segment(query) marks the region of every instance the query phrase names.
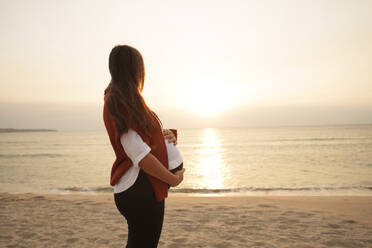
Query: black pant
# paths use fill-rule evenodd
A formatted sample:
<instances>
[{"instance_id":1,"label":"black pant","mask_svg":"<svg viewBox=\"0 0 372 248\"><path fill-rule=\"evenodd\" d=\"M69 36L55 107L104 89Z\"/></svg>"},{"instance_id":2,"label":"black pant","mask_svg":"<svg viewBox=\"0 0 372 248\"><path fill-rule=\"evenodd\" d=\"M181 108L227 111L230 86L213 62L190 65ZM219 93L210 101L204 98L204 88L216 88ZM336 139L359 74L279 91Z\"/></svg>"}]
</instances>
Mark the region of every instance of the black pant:
<instances>
[{"instance_id":1,"label":"black pant","mask_svg":"<svg viewBox=\"0 0 372 248\"><path fill-rule=\"evenodd\" d=\"M179 166L169 171L172 172L173 174L179 170L181 170L183 168L183 164L182 162ZM168 185L168 190L170 187L170 185Z\"/></svg>"},{"instance_id":2,"label":"black pant","mask_svg":"<svg viewBox=\"0 0 372 248\"><path fill-rule=\"evenodd\" d=\"M164 216L164 200L157 202L155 196L151 183L148 179L147 175L141 169L135 183L131 187L124 191L119 193L115 193L114 196L115 203L120 213L124 216L127 221L128 227L128 238L126 248L157 248L162 228Z\"/></svg>"},{"instance_id":3,"label":"black pant","mask_svg":"<svg viewBox=\"0 0 372 248\"><path fill-rule=\"evenodd\" d=\"M170 172L175 173L177 171L182 169L183 168L183 164L182 162L179 166L171 170L170 171Z\"/></svg>"}]
</instances>

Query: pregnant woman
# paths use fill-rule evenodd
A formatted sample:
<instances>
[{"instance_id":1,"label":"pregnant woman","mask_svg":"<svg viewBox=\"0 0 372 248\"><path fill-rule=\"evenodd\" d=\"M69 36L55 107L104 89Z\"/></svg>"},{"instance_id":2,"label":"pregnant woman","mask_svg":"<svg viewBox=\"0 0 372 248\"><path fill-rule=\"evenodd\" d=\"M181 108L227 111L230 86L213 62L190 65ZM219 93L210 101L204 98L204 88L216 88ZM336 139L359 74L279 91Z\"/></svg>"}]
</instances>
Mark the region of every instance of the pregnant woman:
<instances>
[{"instance_id":1,"label":"pregnant woman","mask_svg":"<svg viewBox=\"0 0 372 248\"><path fill-rule=\"evenodd\" d=\"M176 131L162 130L161 122L157 116L146 104L141 94L144 84L145 71L142 56L135 48L124 45L120 45L113 48L109 57L109 68L111 76L111 81L105 91L103 114L104 121L116 158L112 167L110 183L114 188L114 198L116 206L121 214L125 217L128 225L128 233L127 248L155 248L158 244L162 228L164 213L164 199L168 196L168 186L177 186L182 182L184 170L181 156L174 144L177 136Z\"/></svg>"}]
</instances>

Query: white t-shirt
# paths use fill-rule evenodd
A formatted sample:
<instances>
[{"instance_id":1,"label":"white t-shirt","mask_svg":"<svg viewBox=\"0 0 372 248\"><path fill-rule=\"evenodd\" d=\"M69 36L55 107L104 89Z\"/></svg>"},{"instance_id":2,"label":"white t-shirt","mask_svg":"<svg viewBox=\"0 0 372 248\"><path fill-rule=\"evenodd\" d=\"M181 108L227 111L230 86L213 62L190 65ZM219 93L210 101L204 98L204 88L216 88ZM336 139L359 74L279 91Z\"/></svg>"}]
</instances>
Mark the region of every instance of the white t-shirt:
<instances>
[{"instance_id":1,"label":"white t-shirt","mask_svg":"<svg viewBox=\"0 0 372 248\"><path fill-rule=\"evenodd\" d=\"M133 166L131 166L125 174L120 178L118 182L114 187L114 193L118 193L124 191L134 184L137 178L140 169L138 165L141 160L151 151L151 148L145 143L137 132L132 129L129 129L128 132L122 134L120 140L125 152L132 162ZM183 161L182 157L180 153L174 144L165 139L165 141L168 157L169 170L173 169L179 166Z\"/></svg>"}]
</instances>

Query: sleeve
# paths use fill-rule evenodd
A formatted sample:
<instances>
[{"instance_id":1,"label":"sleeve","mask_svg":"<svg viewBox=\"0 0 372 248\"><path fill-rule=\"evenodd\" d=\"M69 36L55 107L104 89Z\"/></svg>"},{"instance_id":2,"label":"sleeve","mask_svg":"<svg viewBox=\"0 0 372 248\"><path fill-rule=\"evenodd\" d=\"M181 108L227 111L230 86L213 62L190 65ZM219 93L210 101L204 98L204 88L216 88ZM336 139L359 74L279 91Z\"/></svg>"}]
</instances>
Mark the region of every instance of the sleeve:
<instances>
[{"instance_id":1,"label":"sleeve","mask_svg":"<svg viewBox=\"0 0 372 248\"><path fill-rule=\"evenodd\" d=\"M151 148L145 143L137 132L132 129L129 129L129 130L121 135L120 140L125 152L127 155L131 160L133 164L133 165L138 167L138 163L151 151Z\"/></svg>"}]
</instances>

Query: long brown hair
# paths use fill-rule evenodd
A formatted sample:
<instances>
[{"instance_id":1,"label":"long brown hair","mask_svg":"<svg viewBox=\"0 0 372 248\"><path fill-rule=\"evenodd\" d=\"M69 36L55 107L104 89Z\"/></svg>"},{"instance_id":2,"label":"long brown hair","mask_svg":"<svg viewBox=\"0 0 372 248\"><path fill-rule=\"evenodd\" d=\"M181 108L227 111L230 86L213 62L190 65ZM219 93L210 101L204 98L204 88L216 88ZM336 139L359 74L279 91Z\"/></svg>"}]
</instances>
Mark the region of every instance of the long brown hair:
<instances>
[{"instance_id":1,"label":"long brown hair","mask_svg":"<svg viewBox=\"0 0 372 248\"><path fill-rule=\"evenodd\" d=\"M111 76L111 80L104 93L108 95L105 102L109 112L113 117L115 121L117 129L119 133L126 132L130 127L132 121L134 121L145 134L150 137L153 130L156 126L156 120L161 125L159 118L156 115L146 104L141 94L141 92L144 86L145 70L142 56L137 49L134 48L127 45L118 45L113 48L109 56L109 69Z\"/></svg>"}]
</instances>

